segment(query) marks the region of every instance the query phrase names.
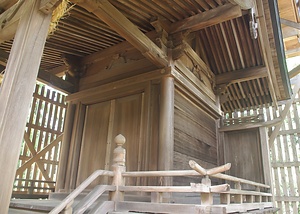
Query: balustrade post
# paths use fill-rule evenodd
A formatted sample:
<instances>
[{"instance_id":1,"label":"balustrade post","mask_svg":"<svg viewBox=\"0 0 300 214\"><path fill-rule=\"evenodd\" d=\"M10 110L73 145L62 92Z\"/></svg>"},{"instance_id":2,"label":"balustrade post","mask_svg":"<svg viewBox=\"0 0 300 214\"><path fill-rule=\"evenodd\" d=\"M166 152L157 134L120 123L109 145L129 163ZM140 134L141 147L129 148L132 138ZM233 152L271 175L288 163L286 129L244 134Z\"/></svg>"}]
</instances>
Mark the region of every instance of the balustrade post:
<instances>
[{"instance_id":1,"label":"balustrade post","mask_svg":"<svg viewBox=\"0 0 300 214\"><path fill-rule=\"evenodd\" d=\"M239 204L243 203L243 196L241 194L237 194L235 195L234 196L234 201L235 203L239 203ZM241 187L241 183L240 182L236 182L235 185L235 189L239 190L243 189Z\"/></svg>"},{"instance_id":2,"label":"balustrade post","mask_svg":"<svg viewBox=\"0 0 300 214\"><path fill-rule=\"evenodd\" d=\"M110 200L117 202L125 200L124 199L124 192L120 192L119 190L119 186L123 186L125 185L124 180L124 176L123 178L122 173L126 171L125 160L126 155L126 151L122 146L125 144L126 140L124 136L120 134L116 136L114 140L117 146L114 150L113 153L113 162L112 169L114 173L113 182L112 180L112 185L116 186L116 191L114 192L110 192Z\"/></svg>"},{"instance_id":3,"label":"balustrade post","mask_svg":"<svg viewBox=\"0 0 300 214\"><path fill-rule=\"evenodd\" d=\"M201 205L213 205L213 197L212 193L201 193ZM210 181L209 176L206 175L201 181L202 183L203 184L207 186L211 186L211 179Z\"/></svg>"}]
</instances>

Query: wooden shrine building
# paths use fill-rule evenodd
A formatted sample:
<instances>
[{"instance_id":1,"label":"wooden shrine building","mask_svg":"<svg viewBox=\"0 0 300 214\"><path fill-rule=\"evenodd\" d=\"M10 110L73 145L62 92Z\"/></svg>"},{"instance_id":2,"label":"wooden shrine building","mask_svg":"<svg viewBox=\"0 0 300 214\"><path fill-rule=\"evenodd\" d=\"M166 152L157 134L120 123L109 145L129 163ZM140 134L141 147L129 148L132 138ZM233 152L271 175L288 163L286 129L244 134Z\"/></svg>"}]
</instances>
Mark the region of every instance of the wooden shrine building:
<instances>
[{"instance_id":1,"label":"wooden shrine building","mask_svg":"<svg viewBox=\"0 0 300 214\"><path fill-rule=\"evenodd\" d=\"M69 193L81 184L96 170L110 170L114 162L115 136L122 133L126 138L126 172L151 171L190 170L189 161L193 160L207 170L231 162L231 168L227 174L265 185L271 185L268 140L265 126L226 132L220 129L220 121L223 114L255 107L277 105L277 101L289 99L292 93L286 66L277 2L273 0L106 0L0 0L0 7L3 11L0 15L0 57L3 81L0 90L0 194L0 213L6 213L9 205L24 128L36 79L47 83L67 93L66 101L68 105L60 154L59 168L54 191ZM198 178L188 176L176 177L141 177L126 179L127 186L181 186L199 182ZM100 184L111 185L111 179L101 178L89 185L90 190ZM259 204L272 202L270 195L258 195L266 199ZM212 179L212 185L220 185L221 178ZM167 195L167 201L176 201L175 197ZM249 203L256 202L252 197L245 197ZM238 201L243 202L240 191ZM205 192L200 200L206 198ZM55 19L56 14L62 14ZM226 203L230 204L230 197Z\"/></svg>"}]
</instances>

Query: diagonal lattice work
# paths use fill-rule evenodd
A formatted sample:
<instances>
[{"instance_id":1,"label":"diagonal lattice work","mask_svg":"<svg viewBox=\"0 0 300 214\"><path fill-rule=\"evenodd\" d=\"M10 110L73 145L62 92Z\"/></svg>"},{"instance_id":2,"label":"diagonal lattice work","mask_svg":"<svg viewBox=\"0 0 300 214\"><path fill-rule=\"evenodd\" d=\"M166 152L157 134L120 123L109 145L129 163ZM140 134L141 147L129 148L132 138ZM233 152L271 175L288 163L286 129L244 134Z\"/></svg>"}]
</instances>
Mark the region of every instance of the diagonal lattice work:
<instances>
[{"instance_id":1,"label":"diagonal lattice work","mask_svg":"<svg viewBox=\"0 0 300 214\"><path fill-rule=\"evenodd\" d=\"M65 95L57 91L37 83L33 97L31 107L24 134L24 138L21 150L20 155L13 192L13 197L40 197L47 196L49 192L54 191L55 184L57 173L61 140L62 140L63 126L66 110Z\"/></svg>"}]
</instances>

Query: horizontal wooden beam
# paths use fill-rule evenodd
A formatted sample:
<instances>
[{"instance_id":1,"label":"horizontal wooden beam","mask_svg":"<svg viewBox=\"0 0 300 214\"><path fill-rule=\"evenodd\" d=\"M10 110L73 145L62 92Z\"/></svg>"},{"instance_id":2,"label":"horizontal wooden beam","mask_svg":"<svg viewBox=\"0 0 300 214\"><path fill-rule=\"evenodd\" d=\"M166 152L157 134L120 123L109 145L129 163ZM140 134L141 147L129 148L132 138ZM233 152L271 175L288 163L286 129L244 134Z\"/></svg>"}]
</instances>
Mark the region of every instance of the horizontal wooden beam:
<instances>
[{"instance_id":1,"label":"horizontal wooden beam","mask_svg":"<svg viewBox=\"0 0 300 214\"><path fill-rule=\"evenodd\" d=\"M247 81L264 77L268 77L267 68L265 67L259 66L261 67L254 67L243 69L216 75L216 83L217 85L226 84L236 83L240 82Z\"/></svg>"},{"instance_id":2,"label":"horizontal wooden beam","mask_svg":"<svg viewBox=\"0 0 300 214\"><path fill-rule=\"evenodd\" d=\"M293 28L300 30L300 23L295 22L285 19L281 18L281 20L280 18L281 24L292 27Z\"/></svg>"},{"instance_id":3,"label":"horizontal wooden beam","mask_svg":"<svg viewBox=\"0 0 300 214\"><path fill-rule=\"evenodd\" d=\"M77 3L80 6L84 8L95 15L103 21L124 38L136 48L148 59L156 65L161 68L168 67L168 61L165 53L153 42L142 32L140 31L138 27L129 20L117 9L107 0L96 1L98 0L72 0L73 3Z\"/></svg>"},{"instance_id":4,"label":"horizontal wooden beam","mask_svg":"<svg viewBox=\"0 0 300 214\"><path fill-rule=\"evenodd\" d=\"M192 32L195 31L214 25L218 24L222 22L230 20L242 16L242 12L240 6L231 4L229 3L210 10L193 16L185 19L181 21L175 23L171 25L170 29L170 33L174 33L186 30L188 30Z\"/></svg>"},{"instance_id":5,"label":"horizontal wooden beam","mask_svg":"<svg viewBox=\"0 0 300 214\"><path fill-rule=\"evenodd\" d=\"M65 65L61 65L63 66L60 66L46 71L48 72L55 75L59 77L63 77L68 70L68 67Z\"/></svg>"},{"instance_id":6,"label":"horizontal wooden beam","mask_svg":"<svg viewBox=\"0 0 300 214\"><path fill-rule=\"evenodd\" d=\"M40 69L38 74L37 79L38 80L58 90L60 90L68 94L75 92L75 87L72 83L62 79L54 74ZM8 61L4 59L8 59L9 55L9 53L1 49L0 50L0 59L3 59L4 61ZM0 83L1 83L3 79L3 75L1 73L0 78ZM4 62L4 66L6 66L6 62Z\"/></svg>"},{"instance_id":7,"label":"horizontal wooden beam","mask_svg":"<svg viewBox=\"0 0 300 214\"><path fill-rule=\"evenodd\" d=\"M68 94L74 93L75 91L75 85L53 74L43 70L39 70L38 76L37 79L45 84L50 86L56 89L64 92Z\"/></svg>"}]
</instances>

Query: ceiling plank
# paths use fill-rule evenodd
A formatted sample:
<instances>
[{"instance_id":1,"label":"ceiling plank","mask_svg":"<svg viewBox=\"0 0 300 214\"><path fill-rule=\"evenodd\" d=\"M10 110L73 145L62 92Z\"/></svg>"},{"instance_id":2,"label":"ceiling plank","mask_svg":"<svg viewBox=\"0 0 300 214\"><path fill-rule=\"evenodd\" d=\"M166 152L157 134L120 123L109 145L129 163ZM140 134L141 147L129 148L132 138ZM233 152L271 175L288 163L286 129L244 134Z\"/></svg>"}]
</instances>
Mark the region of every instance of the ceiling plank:
<instances>
[{"instance_id":1,"label":"ceiling plank","mask_svg":"<svg viewBox=\"0 0 300 214\"><path fill-rule=\"evenodd\" d=\"M107 0L98 1L94 0L86 1L88 0L71 0L75 3L84 8L95 15L123 37L136 48L148 59L156 65L161 68L168 67L168 61L165 53L141 31L117 9Z\"/></svg>"},{"instance_id":2,"label":"ceiling plank","mask_svg":"<svg viewBox=\"0 0 300 214\"><path fill-rule=\"evenodd\" d=\"M243 10L248 10L254 7L255 7L255 3L254 0L230 0L228 1L235 5L239 5Z\"/></svg>"},{"instance_id":3,"label":"ceiling plank","mask_svg":"<svg viewBox=\"0 0 300 214\"><path fill-rule=\"evenodd\" d=\"M217 85L226 84L230 84L235 83L252 80L268 76L267 69L266 67L260 66L258 67L253 67L245 69L238 70L221 74L216 75L216 83Z\"/></svg>"},{"instance_id":4,"label":"ceiling plank","mask_svg":"<svg viewBox=\"0 0 300 214\"><path fill-rule=\"evenodd\" d=\"M231 4L229 3L210 10L193 16L185 19L181 21L175 23L171 25L170 30L171 28L170 33L174 33L186 30L188 30L192 32L195 31L214 25L218 24L222 22L230 20L242 16L242 12L240 6Z\"/></svg>"}]
</instances>

